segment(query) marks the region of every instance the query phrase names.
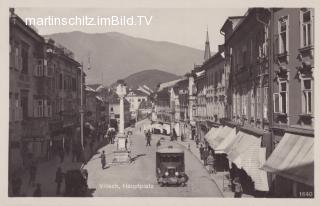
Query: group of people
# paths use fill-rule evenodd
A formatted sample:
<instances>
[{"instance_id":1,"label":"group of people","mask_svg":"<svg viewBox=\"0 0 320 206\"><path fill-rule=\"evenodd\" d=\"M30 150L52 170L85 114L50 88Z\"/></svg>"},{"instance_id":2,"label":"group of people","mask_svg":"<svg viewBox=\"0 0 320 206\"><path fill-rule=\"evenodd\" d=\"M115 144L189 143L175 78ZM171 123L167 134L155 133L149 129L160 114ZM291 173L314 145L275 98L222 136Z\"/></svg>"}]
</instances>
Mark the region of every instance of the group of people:
<instances>
[{"instance_id":1,"label":"group of people","mask_svg":"<svg viewBox=\"0 0 320 206\"><path fill-rule=\"evenodd\" d=\"M207 146L205 147L204 148L202 144L200 144L199 153L200 151L200 159L203 161L204 165L204 166L208 166L209 171L210 175L212 173L216 173L216 161L214 157L213 151L208 148Z\"/></svg>"},{"instance_id":2,"label":"group of people","mask_svg":"<svg viewBox=\"0 0 320 206\"><path fill-rule=\"evenodd\" d=\"M203 144L200 144L199 150L200 154L200 158L203 162L204 166L207 166L210 174L215 173L216 175L216 159L215 159L213 150L209 149L208 146L205 146L204 148ZM234 196L235 198L239 198L242 196L243 190L239 176L233 175L233 177L231 181L232 185L232 187L234 190Z\"/></svg>"}]
</instances>

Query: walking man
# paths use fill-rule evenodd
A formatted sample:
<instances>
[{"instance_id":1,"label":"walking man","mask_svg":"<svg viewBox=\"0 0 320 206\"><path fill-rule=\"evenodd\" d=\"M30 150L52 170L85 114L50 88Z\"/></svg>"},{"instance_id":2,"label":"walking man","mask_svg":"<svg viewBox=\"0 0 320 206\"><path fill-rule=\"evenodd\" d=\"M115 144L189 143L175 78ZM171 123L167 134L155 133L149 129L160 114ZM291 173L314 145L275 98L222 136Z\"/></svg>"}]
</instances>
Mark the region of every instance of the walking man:
<instances>
[{"instance_id":1,"label":"walking man","mask_svg":"<svg viewBox=\"0 0 320 206\"><path fill-rule=\"evenodd\" d=\"M242 197L243 189L238 176L233 180L233 184L235 185L235 190L234 197L236 198L240 198Z\"/></svg>"},{"instance_id":2,"label":"walking man","mask_svg":"<svg viewBox=\"0 0 320 206\"><path fill-rule=\"evenodd\" d=\"M199 153L200 151L200 159L203 160L204 159L203 156L204 148L202 144L200 144Z\"/></svg>"},{"instance_id":3,"label":"walking man","mask_svg":"<svg viewBox=\"0 0 320 206\"><path fill-rule=\"evenodd\" d=\"M209 155L209 151L207 147L205 147L203 153L204 166L208 165L207 164L207 159Z\"/></svg>"},{"instance_id":4,"label":"walking man","mask_svg":"<svg viewBox=\"0 0 320 206\"><path fill-rule=\"evenodd\" d=\"M151 146L151 133L149 130L146 135L147 141L146 147L147 146Z\"/></svg>"},{"instance_id":5,"label":"walking man","mask_svg":"<svg viewBox=\"0 0 320 206\"><path fill-rule=\"evenodd\" d=\"M104 169L106 165L106 159L105 152L103 149L101 156L100 155L101 161L102 169Z\"/></svg>"},{"instance_id":6,"label":"walking man","mask_svg":"<svg viewBox=\"0 0 320 206\"><path fill-rule=\"evenodd\" d=\"M64 175L60 167L59 166L56 172L55 182L57 183L56 194L56 195L60 195L61 184L63 180L63 175Z\"/></svg>"}]
</instances>

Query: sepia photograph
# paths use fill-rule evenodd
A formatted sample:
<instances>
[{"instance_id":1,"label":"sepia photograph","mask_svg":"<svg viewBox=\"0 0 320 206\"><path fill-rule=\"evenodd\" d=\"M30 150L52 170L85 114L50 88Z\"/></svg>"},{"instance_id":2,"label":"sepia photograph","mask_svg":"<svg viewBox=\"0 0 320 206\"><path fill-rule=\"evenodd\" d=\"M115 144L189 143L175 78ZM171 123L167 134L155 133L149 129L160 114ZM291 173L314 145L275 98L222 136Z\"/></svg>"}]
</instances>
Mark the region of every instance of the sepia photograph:
<instances>
[{"instance_id":1,"label":"sepia photograph","mask_svg":"<svg viewBox=\"0 0 320 206\"><path fill-rule=\"evenodd\" d=\"M9 199L29 197L58 197L66 199L76 197L154 197L209 198L315 198L314 190L315 82L314 70L315 34L315 8L305 7L256 7L226 8L101 8L39 7L7 7L9 56L9 83L8 156L8 173L7 195Z\"/></svg>"}]
</instances>

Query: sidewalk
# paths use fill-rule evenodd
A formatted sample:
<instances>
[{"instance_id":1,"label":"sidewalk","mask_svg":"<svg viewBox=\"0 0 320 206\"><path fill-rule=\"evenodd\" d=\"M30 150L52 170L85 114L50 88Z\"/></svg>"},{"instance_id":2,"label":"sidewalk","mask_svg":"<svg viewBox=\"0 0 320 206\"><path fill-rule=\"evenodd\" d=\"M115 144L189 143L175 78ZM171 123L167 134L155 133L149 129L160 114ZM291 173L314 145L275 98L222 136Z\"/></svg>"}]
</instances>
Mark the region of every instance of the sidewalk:
<instances>
[{"instance_id":1,"label":"sidewalk","mask_svg":"<svg viewBox=\"0 0 320 206\"><path fill-rule=\"evenodd\" d=\"M216 182L217 185L224 197L234 197L234 192L231 191L227 186L226 180L224 180L224 176L228 174L228 172L217 172L216 174L212 174L210 175L213 181ZM203 164L203 162L200 157L199 147L198 149L196 146L196 142L190 139L184 139L186 140L182 142L181 140L175 141L179 144L182 145L188 149L189 149L192 154ZM254 196L243 194L242 197L249 198ZM209 169L207 168L206 168L207 170Z\"/></svg>"},{"instance_id":2,"label":"sidewalk","mask_svg":"<svg viewBox=\"0 0 320 206\"><path fill-rule=\"evenodd\" d=\"M54 156L52 160L46 161L42 161L37 164L37 171L35 183L41 183L42 196L57 196L56 191L55 174L58 167L61 167L63 173L68 170L81 168L83 162L72 162L72 156L71 151L69 155L65 154L64 161L61 163L58 155ZM29 182L29 171L25 170L21 176L22 181L21 192L21 196L33 196L33 193L36 188L33 186L28 184ZM87 160L89 160L91 156L89 146L85 146L85 155ZM95 143L94 147L94 151L98 152L99 148L103 146L101 141ZM64 180L61 185L61 196L63 196L64 190ZM109 143L108 145L104 145L104 147L111 145Z\"/></svg>"}]
</instances>

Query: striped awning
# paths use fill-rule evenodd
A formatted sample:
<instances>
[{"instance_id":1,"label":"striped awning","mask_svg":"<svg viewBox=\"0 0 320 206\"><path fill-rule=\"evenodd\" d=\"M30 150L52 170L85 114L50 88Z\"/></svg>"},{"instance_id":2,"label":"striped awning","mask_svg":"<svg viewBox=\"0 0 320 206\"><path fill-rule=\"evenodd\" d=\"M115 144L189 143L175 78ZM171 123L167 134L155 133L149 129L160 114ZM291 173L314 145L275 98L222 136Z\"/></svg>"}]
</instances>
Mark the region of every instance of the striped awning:
<instances>
[{"instance_id":1,"label":"striped awning","mask_svg":"<svg viewBox=\"0 0 320 206\"><path fill-rule=\"evenodd\" d=\"M235 128L227 127L229 126L224 126L223 128L216 133L215 138L211 140L211 146L215 151L215 153L224 153L224 151L223 149L228 145L228 141L230 144L236 135L236 131ZM220 144L224 143L224 145L222 145ZM228 139L228 140L225 139L229 138ZM228 137L231 136L233 137ZM219 147L220 146L220 149Z\"/></svg>"},{"instance_id":2,"label":"striped awning","mask_svg":"<svg viewBox=\"0 0 320 206\"><path fill-rule=\"evenodd\" d=\"M219 133L222 128L223 127L212 127L209 131L209 133L208 131L204 137L211 147L212 147L212 143L214 140L214 139L218 133Z\"/></svg>"},{"instance_id":3,"label":"striped awning","mask_svg":"<svg viewBox=\"0 0 320 206\"><path fill-rule=\"evenodd\" d=\"M266 158L265 155L265 148L261 148L261 138L240 131L237 133L236 137L229 147L227 147L227 158L232 162L237 165L237 167L246 171L246 172L251 178L254 183L255 189L261 191L268 191L269 189L267 178L267 173L259 168L264 164Z\"/></svg>"},{"instance_id":4,"label":"striped awning","mask_svg":"<svg viewBox=\"0 0 320 206\"><path fill-rule=\"evenodd\" d=\"M314 185L314 155L313 151L314 143L314 137L309 137L287 133L286 133L261 169L295 181L312 186Z\"/></svg>"}]
</instances>

